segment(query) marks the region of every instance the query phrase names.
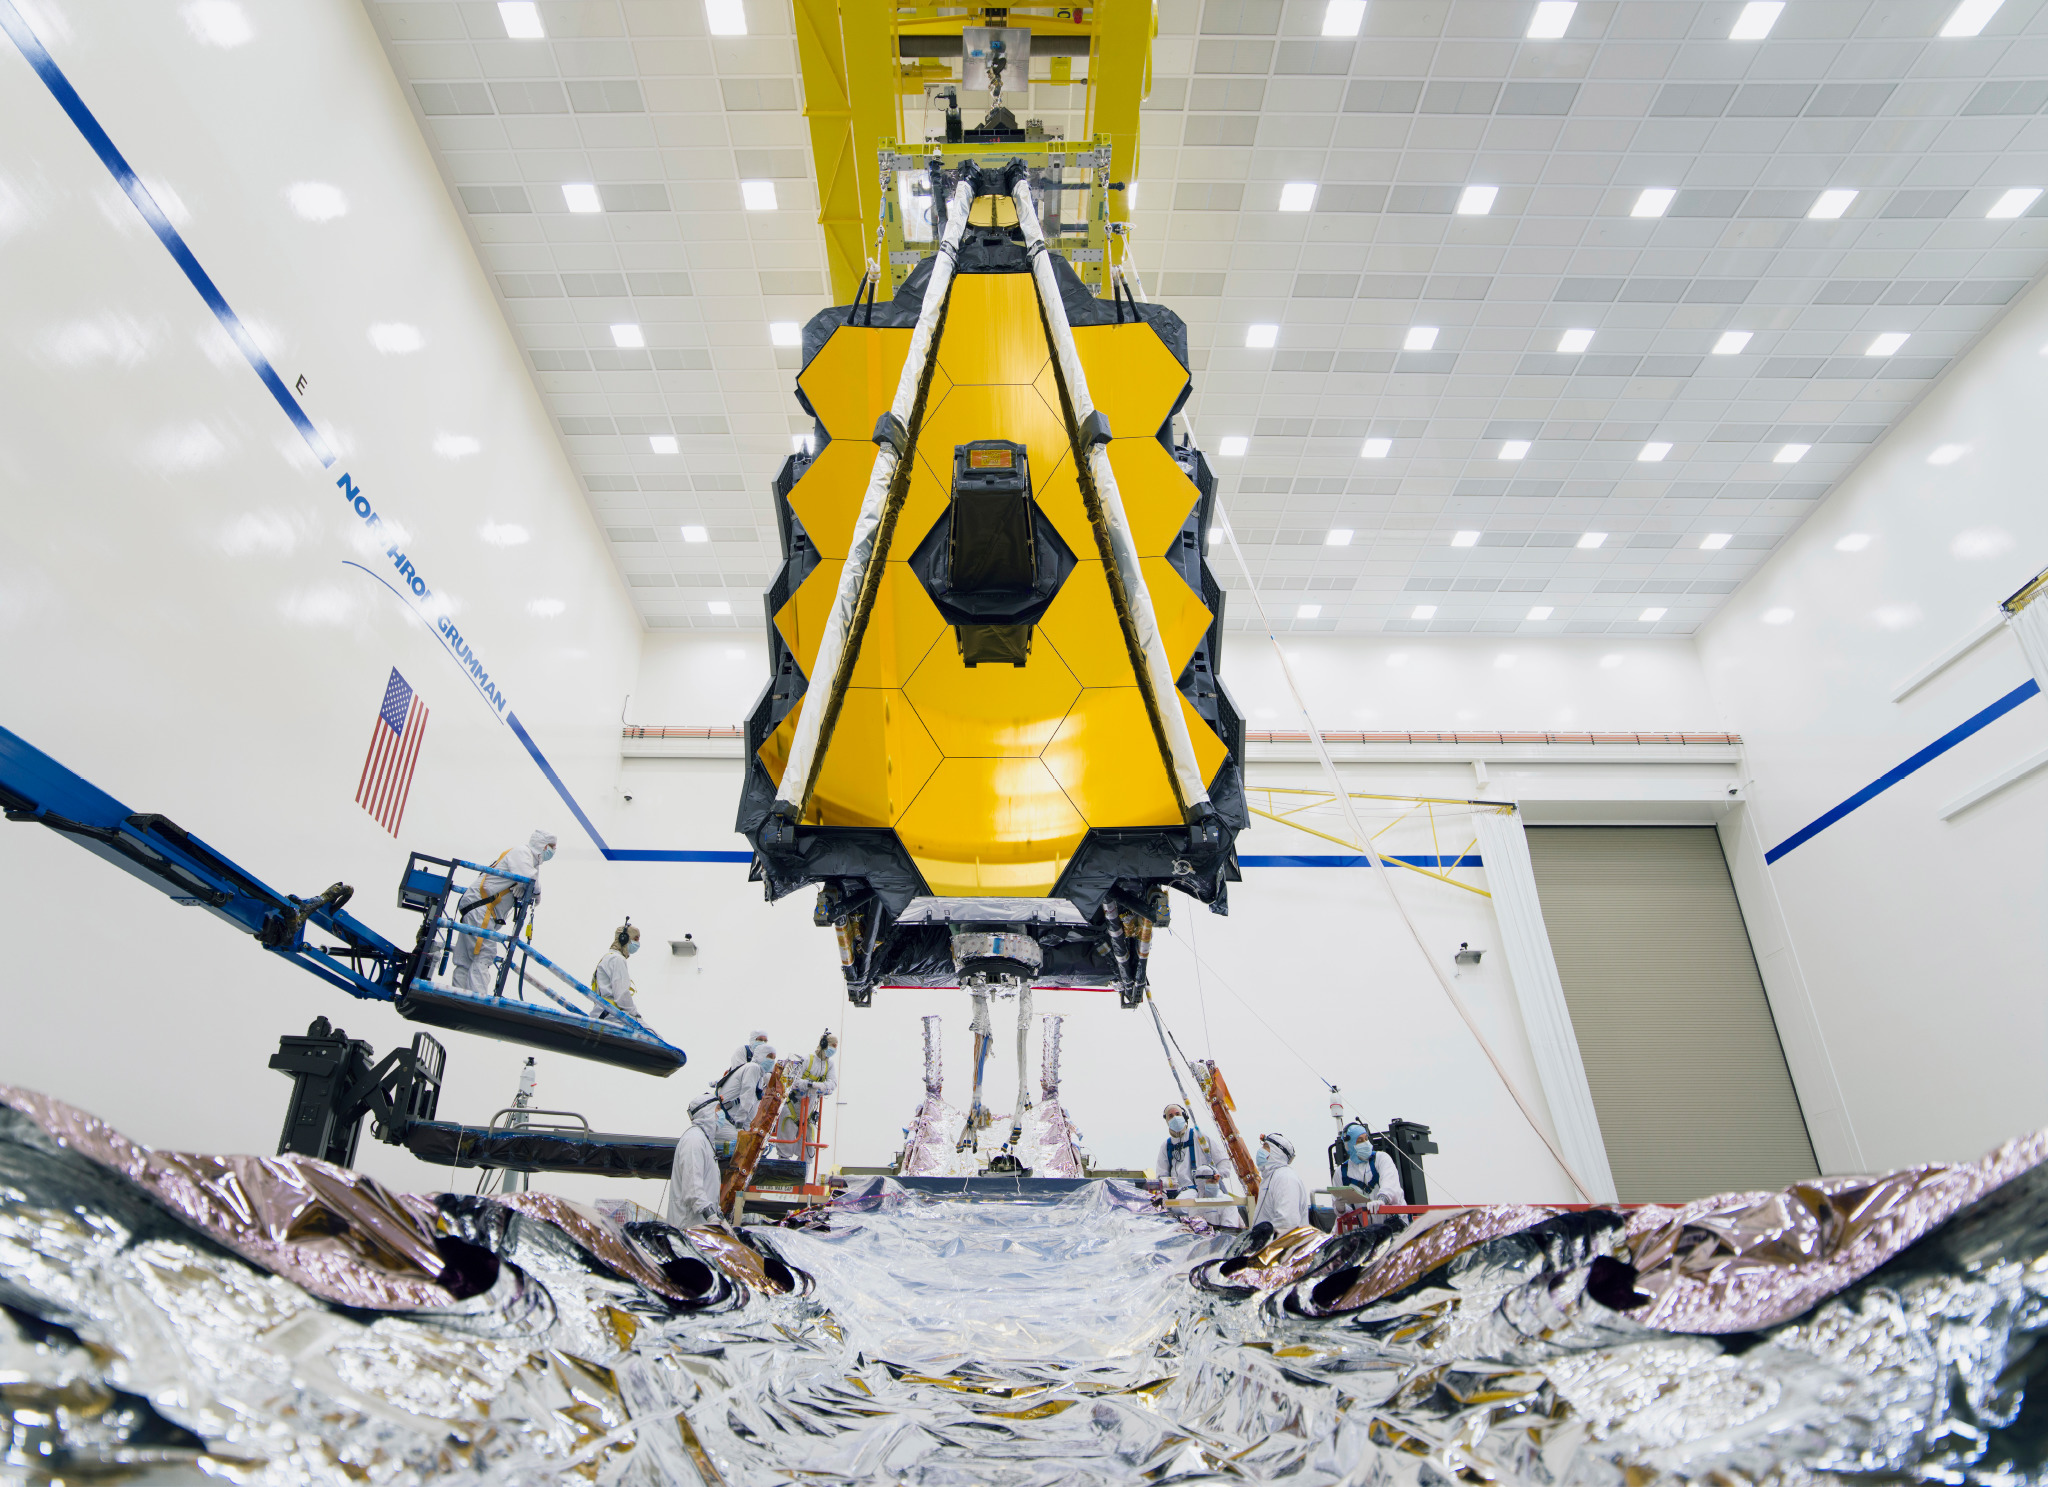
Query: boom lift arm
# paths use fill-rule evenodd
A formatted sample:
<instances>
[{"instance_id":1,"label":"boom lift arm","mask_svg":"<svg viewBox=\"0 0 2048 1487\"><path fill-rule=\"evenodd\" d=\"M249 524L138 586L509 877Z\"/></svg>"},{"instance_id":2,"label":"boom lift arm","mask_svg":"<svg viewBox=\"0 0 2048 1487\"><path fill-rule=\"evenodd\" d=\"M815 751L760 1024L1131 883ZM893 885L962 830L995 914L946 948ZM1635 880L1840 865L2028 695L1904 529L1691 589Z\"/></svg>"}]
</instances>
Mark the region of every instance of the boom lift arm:
<instances>
[{"instance_id":1,"label":"boom lift arm","mask_svg":"<svg viewBox=\"0 0 2048 1487\"><path fill-rule=\"evenodd\" d=\"M359 999L390 1003L408 1020L560 1052L664 1076L683 1066L686 1056L516 937L525 909L517 909L510 935L484 930L482 937L510 944L492 995L468 994L432 985L433 963L448 932L480 933L474 926L461 926L448 906L456 870L479 865L413 853L399 890L398 906L421 914L421 925L411 947L395 943L344 911L355 890L339 881L308 899L277 891L163 815L136 812L5 728L0 728L0 811L9 821L44 825L183 904L205 908L273 953ZM570 995L533 983L554 1005L525 1000L529 962L538 962Z\"/></svg>"}]
</instances>

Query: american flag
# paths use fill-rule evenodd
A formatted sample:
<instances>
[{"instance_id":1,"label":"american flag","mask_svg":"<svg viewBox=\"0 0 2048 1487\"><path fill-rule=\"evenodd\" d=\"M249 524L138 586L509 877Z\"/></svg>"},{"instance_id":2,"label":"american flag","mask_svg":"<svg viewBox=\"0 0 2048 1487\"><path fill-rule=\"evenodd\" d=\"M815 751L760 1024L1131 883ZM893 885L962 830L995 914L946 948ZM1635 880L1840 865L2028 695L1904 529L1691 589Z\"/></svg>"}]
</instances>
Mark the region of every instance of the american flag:
<instances>
[{"instance_id":1,"label":"american flag","mask_svg":"<svg viewBox=\"0 0 2048 1487\"><path fill-rule=\"evenodd\" d=\"M356 799L391 835L397 837L429 711L394 667L376 719Z\"/></svg>"}]
</instances>

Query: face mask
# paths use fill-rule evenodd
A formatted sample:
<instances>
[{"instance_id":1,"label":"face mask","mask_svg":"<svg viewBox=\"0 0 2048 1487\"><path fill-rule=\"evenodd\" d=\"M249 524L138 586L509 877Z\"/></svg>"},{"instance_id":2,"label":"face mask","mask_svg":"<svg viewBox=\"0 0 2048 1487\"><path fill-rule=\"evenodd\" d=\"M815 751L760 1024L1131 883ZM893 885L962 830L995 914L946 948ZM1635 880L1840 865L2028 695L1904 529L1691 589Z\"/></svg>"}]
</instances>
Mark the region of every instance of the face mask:
<instances>
[{"instance_id":1,"label":"face mask","mask_svg":"<svg viewBox=\"0 0 2048 1487\"><path fill-rule=\"evenodd\" d=\"M764 1043L754 1043L749 1050L749 1060L757 1063L761 1060L768 1045Z\"/></svg>"},{"instance_id":2,"label":"face mask","mask_svg":"<svg viewBox=\"0 0 2048 1487\"><path fill-rule=\"evenodd\" d=\"M555 854L555 848L550 846L543 849L540 861L545 862L550 861Z\"/></svg>"},{"instance_id":3,"label":"face mask","mask_svg":"<svg viewBox=\"0 0 2048 1487\"><path fill-rule=\"evenodd\" d=\"M1178 1115L1168 1118L1167 1124L1169 1131L1176 1136L1184 1133L1187 1127L1187 1122L1184 1117Z\"/></svg>"},{"instance_id":4,"label":"face mask","mask_svg":"<svg viewBox=\"0 0 2048 1487\"><path fill-rule=\"evenodd\" d=\"M1256 1164L1261 1171L1267 1170L1273 1163L1275 1154L1270 1148L1262 1147L1257 1155Z\"/></svg>"},{"instance_id":5,"label":"face mask","mask_svg":"<svg viewBox=\"0 0 2048 1487\"><path fill-rule=\"evenodd\" d=\"M1198 1194L1203 1197L1215 1197L1220 1195L1216 1184L1204 1182L1198 1185Z\"/></svg>"},{"instance_id":6,"label":"face mask","mask_svg":"<svg viewBox=\"0 0 2048 1487\"><path fill-rule=\"evenodd\" d=\"M629 957L637 952L640 947L638 941L628 940L623 949L623 954Z\"/></svg>"}]
</instances>

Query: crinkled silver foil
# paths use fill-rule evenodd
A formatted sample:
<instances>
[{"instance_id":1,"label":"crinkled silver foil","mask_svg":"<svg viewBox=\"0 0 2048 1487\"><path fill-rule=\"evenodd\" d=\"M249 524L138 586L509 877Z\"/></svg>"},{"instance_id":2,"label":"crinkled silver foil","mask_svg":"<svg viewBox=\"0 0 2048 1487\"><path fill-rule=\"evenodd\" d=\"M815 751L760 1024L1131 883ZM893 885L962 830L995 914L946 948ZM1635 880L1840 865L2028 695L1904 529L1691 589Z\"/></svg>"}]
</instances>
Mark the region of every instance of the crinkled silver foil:
<instances>
[{"instance_id":1,"label":"crinkled silver foil","mask_svg":"<svg viewBox=\"0 0 2048 1487\"><path fill-rule=\"evenodd\" d=\"M1036 1484L1200 1481L1573 1487L1888 1481L2014 1483L2048 1473L2048 1172L2021 1142L1979 1164L1748 1195L1635 1216L1485 1209L1352 1235L1200 1235L1109 1182L1048 1201L935 1201L881 1180L757 1244L650 1223L619 1227L558 1199L394 1198L443 1268L426 1306L337 1304L298 1279L343 1280L289 1252L303 1242L359 1265L427 1264L318 1231L352 1206L300 1205L300 1229L265 1227L301 1199L250 1194L250 1236L224 1225L217 1195L188 1214L176 1184L138 1182L129 1172L233 1172L245 1189L272 1169L151 1153L102 1137L106 1163L26 1116L10 1092L0 1135L0 1482L178 1470L248 1483L691 1483Z\"/></svg>"}]
</instances>

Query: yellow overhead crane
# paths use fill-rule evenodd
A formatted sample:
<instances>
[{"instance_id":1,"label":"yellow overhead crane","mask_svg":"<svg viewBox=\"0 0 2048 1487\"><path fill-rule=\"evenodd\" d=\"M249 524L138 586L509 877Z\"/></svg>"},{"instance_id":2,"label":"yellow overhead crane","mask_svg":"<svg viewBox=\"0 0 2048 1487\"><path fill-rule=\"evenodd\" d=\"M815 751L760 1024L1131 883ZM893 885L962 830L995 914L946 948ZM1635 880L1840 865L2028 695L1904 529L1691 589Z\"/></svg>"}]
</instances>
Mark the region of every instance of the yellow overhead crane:
<instances>
[{"instance_id":1,"label":"yellow overhead crane","mask_svg":"<svg viewBox=\"0 0 2048 1487\"><path fill-rule=\"evenodd\" d=\"M1139 109L1150 89L1152 44L1158 30L1154 0L1112 0L1102 5L1001 7L894 4L887 0L795 0L795 28L834 302L849 303L866 280L868 264L908 250L899 236L893 249L885 246L887 197L882 160L893 153L923 157L931 152L911 127L907 99L918 99L920 116L933 89L962 84L947 53L960 57L959 72L967 72L967 32L979 28L1025 31L1047 63L1047 86L1084 89L1081 126L1072 138L1052 146L1054 154L1106 150L1101 179L1126 184L1138 176ZM1118 228L1129 219L1124 191L1103 193L1104 240L1087 245L1103 255L1089 274L1086 259L1075 264L1085 281L1102 293L1106 269L1121 261L1124 239ZM966 158L982 149L939 141L941 155ZM1028 77L1011 80L1013 89L1031 83Z\"/></svg>"},{"instance_id":2,"label":"yellow overhead crane","mask_svg":"<svg viewBox=\"0 0 2048 1487\"><path fill-rule=\"evenodd\" d=\"M1201 451L1175 437L1172 420L1190 391L1185 323L1167 307L1138 303L1113 272L1154 21L1147 4L1019 11L799 5L799 30L839 304L805 326L798 398L816 422L811 447L791 456L774 485L785 560L767 595L772 677L748 721L748 774L738 821L770 898L817 885L816 922L837 929L848 993L862 1005L881 984L1029 987L1035 982L1118 990L1127 1006L1143 1000L1150 940L1174 887L1221 912L1247 810L1242 780L1243 722L1217 679L1223 592L1205 563L1215 483ZM915 97L945 109L930 138L906 139L904 98ZM1040 84L1085 92L1079 111L1031 110Z\"/></svg>"}]
</instances>

